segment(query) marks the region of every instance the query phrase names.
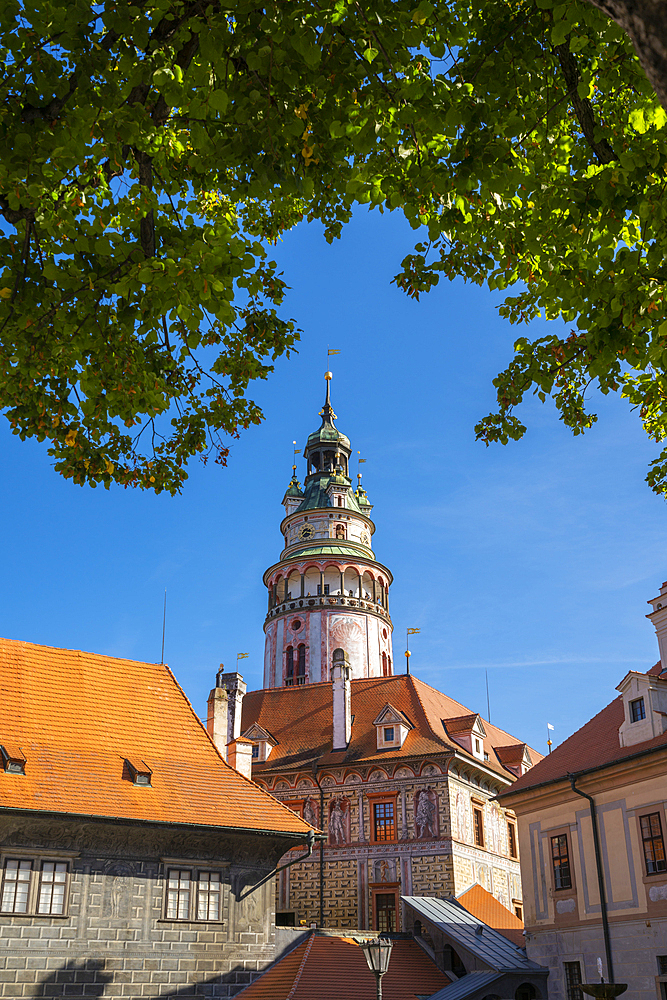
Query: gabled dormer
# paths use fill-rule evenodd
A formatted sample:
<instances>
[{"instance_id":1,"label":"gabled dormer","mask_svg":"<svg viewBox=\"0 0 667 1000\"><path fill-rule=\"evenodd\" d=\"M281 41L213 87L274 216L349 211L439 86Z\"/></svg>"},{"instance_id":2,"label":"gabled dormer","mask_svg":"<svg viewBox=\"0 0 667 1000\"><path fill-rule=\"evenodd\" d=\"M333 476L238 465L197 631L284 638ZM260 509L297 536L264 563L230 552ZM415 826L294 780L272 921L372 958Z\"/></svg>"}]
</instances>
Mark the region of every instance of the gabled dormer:
<instances>
[{"instance_id":1,"label":"gabled dormer","mask_svg":"<svg viewBox=\"0 0 667 1000\"><path fill-rule=\"evenodd\" d=\"M624 720L619 728L619 741L621 746L629 746L644 742L664 733L667 729L667 679L663 679L666 675L659 675L634 671L630 671L616 688L622 695L624 714Z\"/></svg>"},{"instance_id":2,"label":"gabled dormer","mask_svg":"<svg viewBox=\"0 0 667 1000\"><path fill-rule=\"evenodd\" d=\"M465 716L455 717L441 720L448 736L479 760L484 760L484 741L486 734L480 714L472 713Z\"/></svg>"},{"instance_id":3,"label":"gabled dormer","mask_svg":"<svg viewBox=\"0 0 667 1000\"><path fill-rule=\"evenodd\" d=\"M276 740L262 727L259 724L255 723L242 734L244 739L253 741L252 756L253 763L257 763L265 761L268 759L273 748L278 745Z\"/></svg>"},{"instance_id":4,"label":"gabled dormer","mask_svg":"<svg viewBox=\"0 0 667 1000\"><path fill-rule=\"evenodd\" d=\"M528 771L533 765L527 745L524 743L518 743L504 746L495 747L495 752L498 759L502 766L518 777L520 777Z\"/></svg>"},{"instance_id":5,"label":"gabled dormer","mask_svg":"<svg viewBox=\"0 0 667 1000\"><path fill-rule=\"evenodd\" d=\"M373 723L376 728L378 750L385 750L393 748L401 748L412 726L405 716L388 702L376 718Z\"/></svg>"}]
</instances>

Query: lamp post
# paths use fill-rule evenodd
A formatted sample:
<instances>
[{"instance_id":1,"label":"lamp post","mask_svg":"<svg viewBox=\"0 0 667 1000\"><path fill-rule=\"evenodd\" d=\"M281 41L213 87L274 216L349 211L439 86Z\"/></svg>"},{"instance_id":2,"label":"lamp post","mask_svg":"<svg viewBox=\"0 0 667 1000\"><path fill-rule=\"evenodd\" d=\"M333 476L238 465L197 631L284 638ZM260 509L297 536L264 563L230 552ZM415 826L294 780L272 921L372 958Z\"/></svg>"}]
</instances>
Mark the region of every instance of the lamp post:
<instances>
[{"instance_id":1,"label":"lamp post","mask_svg":"<svg viewBox=\"0 0 667 1000\"><path fill-rule=\"evenodd\" d=\"M377 938L359 942L360 946L364 953L370 971L373 972L376 978L377 990L377 1000L382 1000L382 987L381 982L382 978L388 969L393 942L388 939Z\"/></svg>"}]
</instances>

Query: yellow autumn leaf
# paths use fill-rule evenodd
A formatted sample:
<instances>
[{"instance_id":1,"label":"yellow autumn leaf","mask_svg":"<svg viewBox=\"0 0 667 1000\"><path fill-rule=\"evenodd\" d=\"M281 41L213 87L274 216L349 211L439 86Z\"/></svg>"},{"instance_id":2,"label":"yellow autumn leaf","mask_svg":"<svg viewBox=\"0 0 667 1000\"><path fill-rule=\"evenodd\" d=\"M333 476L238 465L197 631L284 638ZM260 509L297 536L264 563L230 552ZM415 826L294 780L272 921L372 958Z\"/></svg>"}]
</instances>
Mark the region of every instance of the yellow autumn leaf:
<instances>
[{"instance_id":1,"label":"yellow autumn leaf","mask_svg":"<svg viewBox=\"0 0 667 1000\"><path fill-rule=\"evenodd\" d=\"M77 432L74 428L67 433L65 440L66 445L71 446L75 444Z\"/></svg>"},{"instance_id":2,"label":"yellow autumn leaf","mask_svg":"<svg viewBox=\"0 0 667 1000\"><path fill-rule=\"evenodd\" d=\"M12 293L11 289L9 287L5 287L1 289L0 290L0 298L6 299L10 297Z\"/></svg>"}]
</instances>

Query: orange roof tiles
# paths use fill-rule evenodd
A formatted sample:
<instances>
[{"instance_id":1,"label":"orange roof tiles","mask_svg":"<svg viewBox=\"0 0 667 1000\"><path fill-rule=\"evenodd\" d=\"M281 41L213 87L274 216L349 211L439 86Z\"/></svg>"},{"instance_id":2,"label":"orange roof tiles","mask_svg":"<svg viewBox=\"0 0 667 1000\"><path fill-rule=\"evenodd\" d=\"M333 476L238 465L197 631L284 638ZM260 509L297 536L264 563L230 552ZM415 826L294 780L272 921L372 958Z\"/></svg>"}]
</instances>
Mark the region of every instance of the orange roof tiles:
<instances>
[{"instance_id":1,"label":"orange roof tiles","mask_svg":"<svg viewBox=\"0 0 667 1000\"><path fill-rule=\"evenodd\" d=\"M402 674L389 677L352 680L351 685L351 710L353 717L351 740L347 750L332 752L332 685L326 682L250 692L244 697L242 731L246 731L254 724L260 724L277 742L267 761L253 766L257 775L274 770L297 769L317 758L321 767L364 762L382 763L383 759L417 757L447 753L454 749L463 756L476 759L456 742L449 740L444 726L448 720L476 716L462 705L411 675ZM374 721L388 702L404 715L412 725L402 747L378 750ZM516 744L516 739L484 720L487 736L483 741L490 758L483 765L508 778L515 779L496 756L495 748ZM531 749L531 758L539 761L542 755Z\"/></svg>"},{"instance_id":2,"label":"orange roof tiles","mask_svg":"<svg viewBox=\"0 0 667 1000\"><path fill-rule=\"evenodd\" d=\"M90 816L280 832L303 840L310 826L224 762L168 666L0 639L0 743L19 748L27 759L24 776L0 771L0 808L67 813ZM139 765L142 760L152 772L150 787L134 785L123 765L126 758Z\"/></svg>"},{"instance_id":3,"label":"orange roof tiles","mask_svg":"<svg viewBox=\"0 0 667 1000\"><path fill-rule=\"evenodd\" d=\"M368 968L363 952L352 938L312 934L237 996L243 1000L351 1000L376 1000L376 979ZM417 995L429 996L451 982L414 940L399 939L394 942L388 971L382 979L383 1000L414 1000Z\"/></svg>"},{"instance_id":4,"label":"orange roof tiles","mask_svg":"<svg viewBox=\"0 0 667 1000\"><path fill-rule=\"evenodd\" d=\"M502 934L519 947L525 947L525 939L523 935L524 923L514 913L509 910L481 885L477 883L456 897L458 902L470 913L482 922Z\"/></svg>"},{"instance_id":5,"label":"orange roof tiles","mask_svg":"<svg viewBox=\"0 0 667 1000\"><path fill-rule=\"evenodd\" d=\"M620 747L618 731L624 719L623 702L619 696L524 775L503 795L507 795L538 785L564 780L570 773L574 774L603 767L630 757L667 746L667 732L641 743ZM647 673L654 674L658 672L653 666Z\"/></svg>"},{"instance_id":6,"label":"orange roof tiles","mask_svg":"<svg viewBox=\"0 0 667 1000\"><path fill-rule=\"evenodd\" d=\"M446 719L446 727L448 732L453 735L455 733L467 733L471 732L478 717L476 713Z\"/></svg>"}]
</instances>

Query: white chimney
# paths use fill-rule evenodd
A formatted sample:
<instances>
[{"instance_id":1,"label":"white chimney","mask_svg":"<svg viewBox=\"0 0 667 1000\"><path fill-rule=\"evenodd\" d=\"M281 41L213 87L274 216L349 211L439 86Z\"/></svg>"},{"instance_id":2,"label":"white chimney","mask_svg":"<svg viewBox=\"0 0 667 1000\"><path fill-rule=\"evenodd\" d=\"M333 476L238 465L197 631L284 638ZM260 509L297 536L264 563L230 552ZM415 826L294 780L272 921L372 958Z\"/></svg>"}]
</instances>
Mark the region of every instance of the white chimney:
<instances>
[{"instance_id":1,"label":"white chimney","mask_svg":"<svg viewBox=\"0 0 667 1000\"><path fill-rule=\"evenodd\" d=\"M228 763L239 772L248 779L252 779L252 749L256 742L240 737L228 744Z\"/></svg>"},{"instance_id":2,"label":"white chimney","mask_svg":"<svg viewBox=\"0 0 667 1000\"><path fill-rule=\"evenodd\" d=\"M208 700L207 730L221 755L227 761L228 723L228 696L226 690L217 686L211 690Z\"/></svg>"},{"instance_id":3,"label":"white chimney","mask_svg":"<svg viewBox=\"0 0 667 1000\"><path fill-rule=\"evenodd\" d=\"M227 746L239 737L241 733L242 705L243 699L247 686L240 674L236 672L224 673L224 664L221 664L216 679L216 686L209 695L208 708L207 728L216 745L226 760L228 759Z\"/></svg>"},{"instance_id":4,"label":"white chimney","mask_svg":"<svg viewBox=\"0 0 667 1000\"><path fill-rule=\"evenodd\" d=\"M667 670L667 581L661 585L659 596L647 602L652 605L653 611L647 616L654 626L657 634L661 662L663 670Z\"/></svg>"},{"instance_id":5,"label":"white chimney","mask_svg":"<svg viewBox=\"0 0 667 1000\"><path fill-rule=\"evenodd\" d=\"M351 694L350 667L348 655L343 649L338 648L333 651L332 674L333 698L333 750L339 750L346 749L351 737Z\"/></svg>"}]
</instances>

